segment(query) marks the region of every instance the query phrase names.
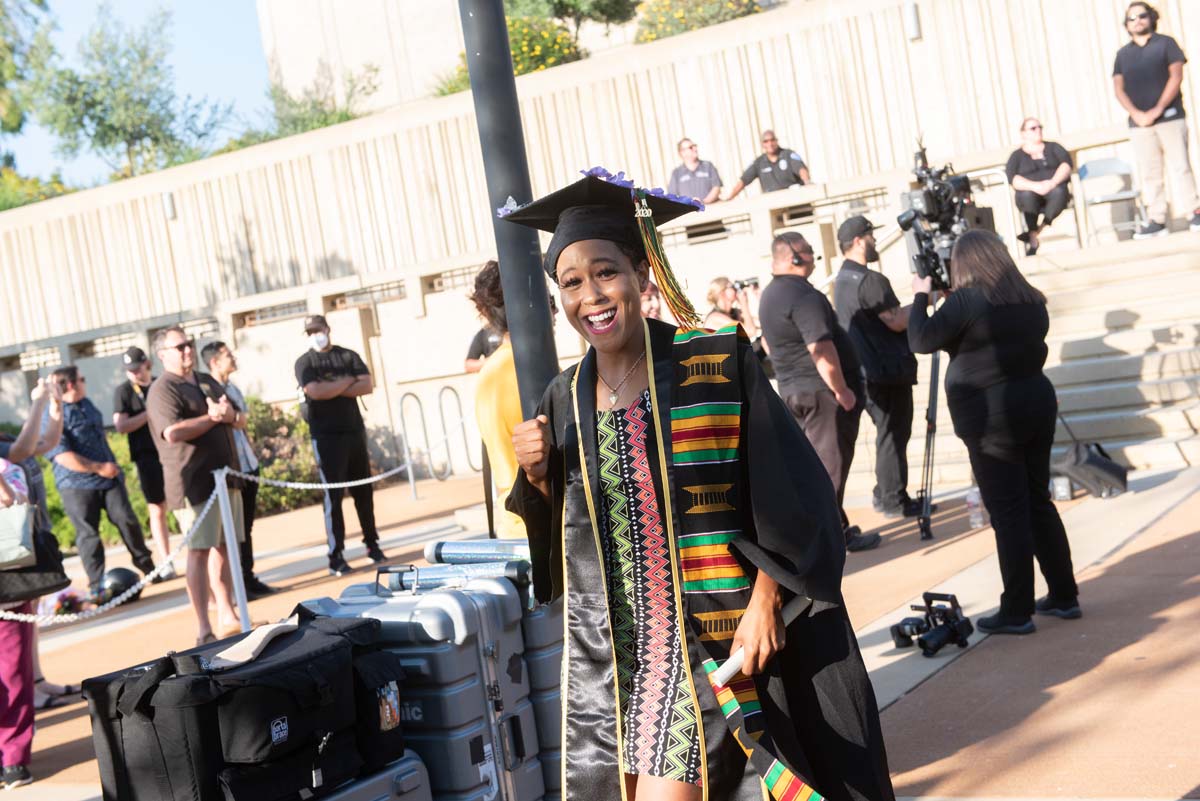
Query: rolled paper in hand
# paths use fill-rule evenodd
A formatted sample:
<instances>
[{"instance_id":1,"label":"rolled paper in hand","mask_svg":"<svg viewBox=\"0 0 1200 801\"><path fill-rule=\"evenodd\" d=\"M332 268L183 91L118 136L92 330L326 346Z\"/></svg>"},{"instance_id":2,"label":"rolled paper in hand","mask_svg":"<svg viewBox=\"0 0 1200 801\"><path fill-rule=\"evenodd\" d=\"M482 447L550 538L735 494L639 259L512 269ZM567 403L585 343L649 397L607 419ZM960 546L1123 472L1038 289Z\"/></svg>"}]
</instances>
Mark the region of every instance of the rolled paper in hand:
<instances>
[{"instance_id":1,"label":"rolled paper in hand","mask_svg":"<svg viewBox=\"0 0 1200 801\"><path fill-rule=\"evenodd\" d=\"M711 680L715 686L726 686L733 676L741 670L744 658L744 652L742 648L738 648L718 669L711 674ZM802 596L798 596L785 605L781 612L785 628L791 624L811 603L811 599Z\"/></svg>"}]
</instances>

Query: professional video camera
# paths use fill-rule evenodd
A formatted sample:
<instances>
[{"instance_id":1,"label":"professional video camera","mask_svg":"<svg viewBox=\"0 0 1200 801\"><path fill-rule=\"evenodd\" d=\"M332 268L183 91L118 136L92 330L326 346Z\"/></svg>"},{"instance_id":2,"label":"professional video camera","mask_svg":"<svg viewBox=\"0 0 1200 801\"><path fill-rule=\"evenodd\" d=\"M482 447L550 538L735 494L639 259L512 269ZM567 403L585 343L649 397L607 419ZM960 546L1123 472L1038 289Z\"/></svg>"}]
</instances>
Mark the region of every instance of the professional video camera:
<instances>
[{"instance_id":1,"label":"professional video camera","mask_svg":"<svg viewBox=\"0 0 1200 801\"><path fill-rule=\"evenodd\" d=\"M924 606L912 605L911 610L925 613L923 617L907 617L890 628L891 636L897 649L911 647L915 636L924 656L932 657L944 646L952 643L961 648L966 648L974 628L969 619L965 616L955 595L927 592L923 594Z\"/></svg>"},{"instance_id":2,"label":"professional video camera","mask_svg":"<svg viewBox=\"0 0 1200 801\"><path fill-rule=\"evenodd\" d=\"M731 283L734 289L739 292L746 288L751 287L759 288L760 283L760 279L756 276L743 279L735 280Z\"/></svg>"},{"instance_id":3,"label":"professional video camera","mask_svg":"<svg viewBox=\"0 0 1200 801\"><path fill-rule=\"evenodd\" d=\"M907 209L896 218L901 229L911 235L910 245L914 271L922 277L932 278L934 288L940 290L950 289L950 255L957 238L970 229L979 228L995 231L991 209L976 206L972 203L970 180L966 175L954 175L952 165L930 169L923 145L914 156L914 173L922 188L903 193L902 200Z\"/></svg>"}]
</instances>

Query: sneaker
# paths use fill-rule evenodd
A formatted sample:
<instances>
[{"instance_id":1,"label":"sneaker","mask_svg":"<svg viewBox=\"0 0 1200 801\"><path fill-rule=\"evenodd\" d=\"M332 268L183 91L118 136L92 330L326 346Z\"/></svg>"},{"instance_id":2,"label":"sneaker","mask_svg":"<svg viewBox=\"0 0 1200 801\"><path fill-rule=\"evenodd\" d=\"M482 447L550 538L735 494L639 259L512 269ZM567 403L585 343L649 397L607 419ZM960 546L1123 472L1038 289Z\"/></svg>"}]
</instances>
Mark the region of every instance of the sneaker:
<instances>
[{"instance_id":1,"label":"sneaker","mask_svg":"<svg viewBox=\"0 0 1200 801\"><path fill-rule=\"evenodd\" d=\"M158 584L178 578L178 574L175 569L173 563L169 563L166 568L159 573L156 577L151 580L151 584Z\"/></svg>"},{"instance_id":2,"label":"sneaker","mask_svg":"<svg viewBox=\"0 0 1200 801\"><path fill-rule=\"evenodd\" d=\"M1008 634L1021 635L1030 634L1036 632L1036 627L1031 617L1023 617L1006 615L998 613L993 615L982 617L976 620L976 627L979 631L990 634Z\"/></svg>"},{"instance_id":3,"label":"sneaker","mask_svg":"<svg viewBox=\"0 0 1200 801\"><path fill-rule=\"evenodd\" d=\"M881 542L881 536L875 532L864 534L857 525L848 527L845 532L846 544L846 548L848 552L854 552L870 550L876 548Z\"/></svg>"},{"instance_id":4,"label":"sneaker","mask_svg":"<svg viewBox=\"0 0 1200 801\"><path fill-rule=\"evenodd\" d=\"M14 766L5 766L0 774L0 785L7 789L12 789L32 783L33 777L26 765L16 765Z\"/></svg>"},{"instance_id":5,"label":"sneaker","mask_svg":"<svg viewBox=\"0 0 1200 801\"><path fill-rule=\"evenodd\" d=\"M338 577L346 575L353 570L341 556L330 560L329 571L330 576Z\"/></svg>"},{"instance_id":6,"label":"sneaker","mask_svg":"<svg viewBox=\"0 0 1200 801\"><path fill-rule=\"evenodd\" d=\"M1189 223L1189 230L1195 232L1200 230L1200 208L1194 211Z\"/></svg>"},{"instance_id":7,"label":"sneaker","mask_svg":"<svg viewBox=\"0 0 1200 801\"><path fill-rule=\"evenodd\" d=\"M257 577L252 575L243 580L248 598L252 600L272 594L279 590L267 584Z\"/></svg>"},{"instance_id":8,"label":"sneaker","mask_svg":"<svg viewBox=\"0 0 1200 801\"><path fill-rule=\"evenodd\" d=\"M1077 598L1065 599L1058 599L1049 595L1037 601L1035 607L1038 614L1050 615L1064 619L1078 619L1083 616Z\"/></svg>"},{"instance_id":9,"label":"sneaker","mask_svg":"<svg viewBox=\"0 0 1200 801\"><path fill-rule=\"evenodd\" d=\"M386 556L377 544L376 545L372 545L367 548L367 554L373 563L378 564L386 561Z\"/></svg>"},{"instance_id":10,"label":"sneaker","mask_svg":"<svg viewBox=\"0 0 1200 801\"><path fill-rule=\"evenodd\" d=\"M1133 239L1139 240L1158 237L1167 235L1169 232L1165 224L1152 221L1138 229L1133 235Z\"/></svg>"}]
</instances>

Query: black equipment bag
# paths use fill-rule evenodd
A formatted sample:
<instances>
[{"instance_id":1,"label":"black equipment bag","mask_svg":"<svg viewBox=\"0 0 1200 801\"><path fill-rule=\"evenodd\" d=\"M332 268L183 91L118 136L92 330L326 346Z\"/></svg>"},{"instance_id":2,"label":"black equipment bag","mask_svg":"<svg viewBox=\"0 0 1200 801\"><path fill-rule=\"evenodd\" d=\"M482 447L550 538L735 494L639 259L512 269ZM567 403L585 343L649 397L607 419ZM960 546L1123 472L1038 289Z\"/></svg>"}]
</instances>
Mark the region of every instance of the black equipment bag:
<instances>
[{"instance_id":1,"label":"black equipment bag","mask_svg":"<svg viewBox=\"0 0 1200 801\"><path fill-rule=\"evenodd\" d=\"M356 713L356 731L358 750L364 761L366 771L374 772L404 755L405 745L401 719L401 688L405 682L401 656L389 651L378 650L357 654L353 660Z\"/></svg>"},{"instance_id":2,"label":"black equipment bag","mask_svg":"<svg viewBox=\"0 0 1200 801\"><path fill-rule=\"evenodd\" d=\"M353 648L367 647L378 637L378 622L317 619L305 615L297 630L276 636L253 661L220 671L212 668L211 659L248 635L239 635L84 682L84 695L88 699L104 801L217 801L235 799L273 801L319 797L355 775L363 764L355 743L356 711L353 666Z\"/></svg>"},{"instance_id":3,"label":"black equipment bag","mask_svg":"<svg viewBox=\"0 0 1200 801\"><path fill-rule=\"evenodd\" d=\"M1083 443L1077 440L1065 420L1059 414L1059 419L1072 441L1066 452L1051 463L1051 473L1068 476L1074 484L1082 487L1095 497L1108 498L1126 491L1128 469L1113 460L1102 446L1095 442Z\"/></svg>"}]
</instances>

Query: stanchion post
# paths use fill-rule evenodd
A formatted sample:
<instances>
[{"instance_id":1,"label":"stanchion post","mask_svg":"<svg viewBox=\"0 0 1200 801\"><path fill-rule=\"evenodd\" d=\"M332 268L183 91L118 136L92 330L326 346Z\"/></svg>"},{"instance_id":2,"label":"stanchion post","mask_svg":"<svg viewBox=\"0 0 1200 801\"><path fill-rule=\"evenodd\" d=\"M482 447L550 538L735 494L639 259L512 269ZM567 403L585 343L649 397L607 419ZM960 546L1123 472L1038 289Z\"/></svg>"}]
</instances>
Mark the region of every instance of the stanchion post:
<instances>
[{"instance_id":1,"label":"stanchion post","mask_svg":"<svg viewBox=\"0 0 1200 801\"><path fill-rule=\"evenodd\" d=\"M405 470L410 487L413 501L418 500L418 496L411 456L406 439L404 447L406 470Z\"/></svg>"},{"instance_id":2,"label":"stanchion post","mask_svg":"<svg viewBox=\"0 0 1200 801\"><path fill-rule=\"evenodd\" d=\"M226 556L229 564L234 593L243 632L251 631L251 623L240 555L240 549L228 494L228 467L223 467L213 472L224 533Z\"/></svg>"}]
</instances>

